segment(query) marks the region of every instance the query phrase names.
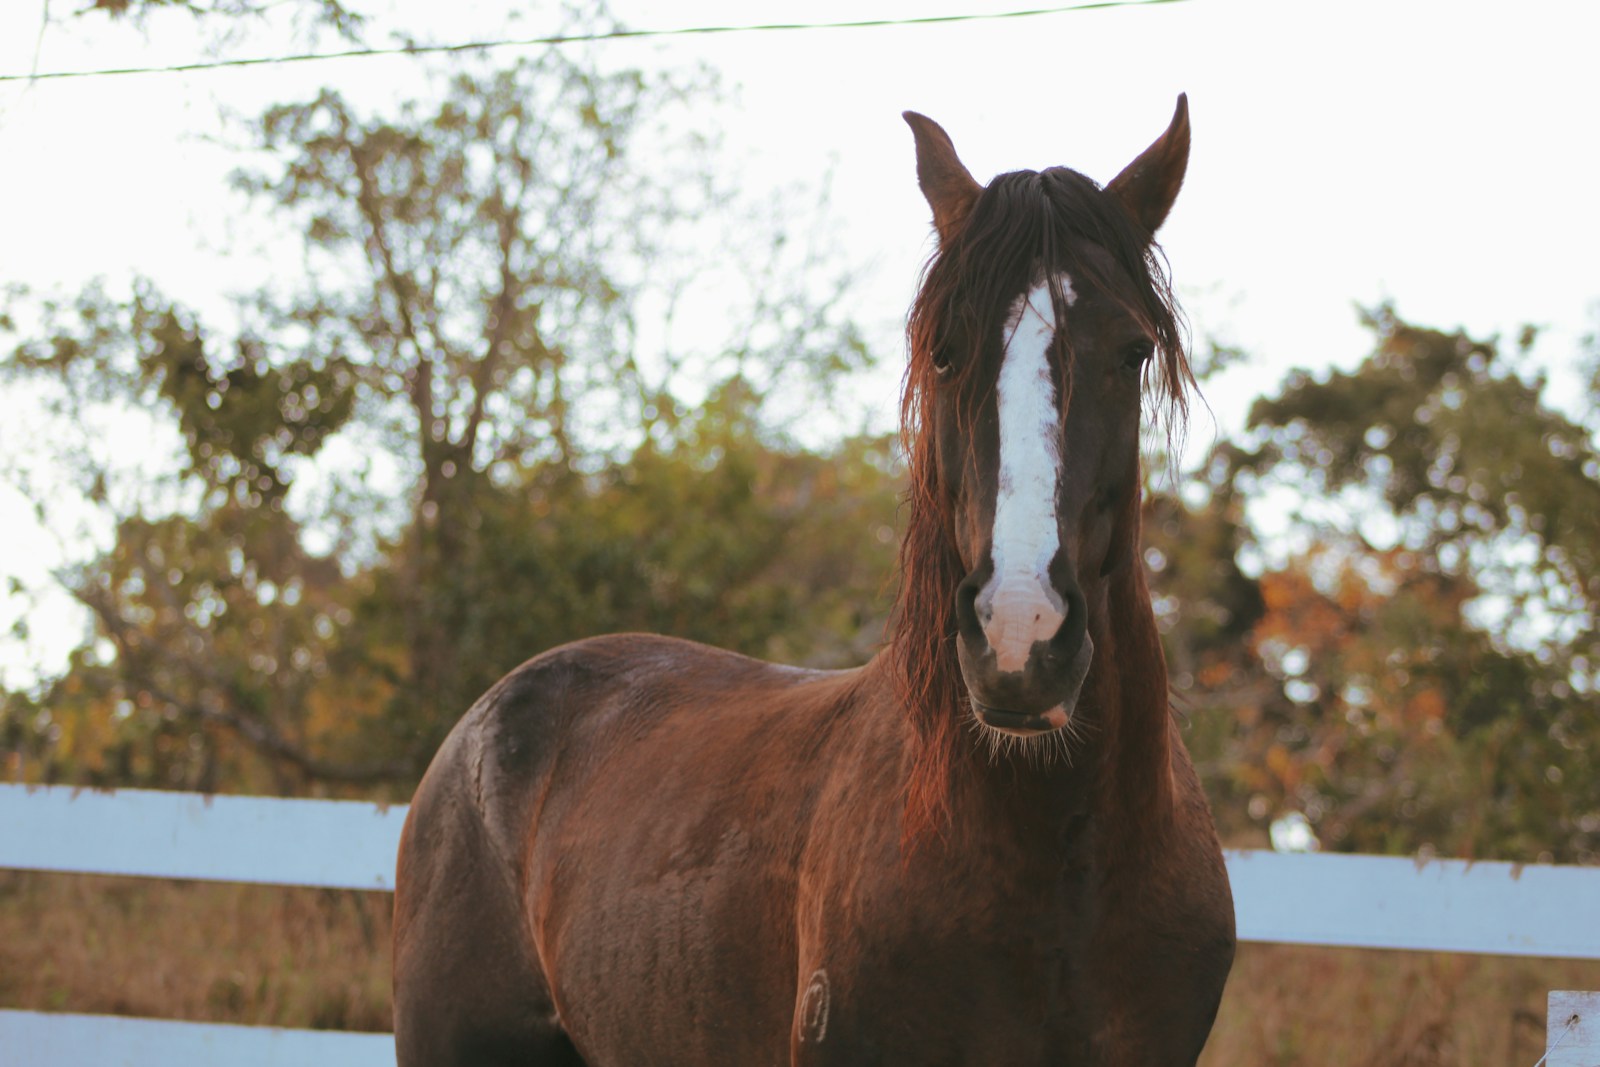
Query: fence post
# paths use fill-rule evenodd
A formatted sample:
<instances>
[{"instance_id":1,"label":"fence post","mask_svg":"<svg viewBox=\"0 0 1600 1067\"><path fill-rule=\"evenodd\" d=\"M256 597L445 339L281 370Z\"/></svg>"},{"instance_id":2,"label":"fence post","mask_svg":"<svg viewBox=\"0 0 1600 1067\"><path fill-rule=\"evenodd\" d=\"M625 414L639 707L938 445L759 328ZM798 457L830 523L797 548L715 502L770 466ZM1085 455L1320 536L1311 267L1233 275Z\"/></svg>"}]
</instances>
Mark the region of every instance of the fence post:
<instances>
[{"instance_id":1,"label":"fence post","mask_svg":"<svg viewBox=\"0 0 1600 1067\"><path fill-rule=\"evenodd\" d=\"M1549 991L1547 1001L1547 1034L1545 1055L1539 1062L1542 1067L1593 1067L1600 1062L1600 992L1568 991Z\"/></svg>"}]
</instances>

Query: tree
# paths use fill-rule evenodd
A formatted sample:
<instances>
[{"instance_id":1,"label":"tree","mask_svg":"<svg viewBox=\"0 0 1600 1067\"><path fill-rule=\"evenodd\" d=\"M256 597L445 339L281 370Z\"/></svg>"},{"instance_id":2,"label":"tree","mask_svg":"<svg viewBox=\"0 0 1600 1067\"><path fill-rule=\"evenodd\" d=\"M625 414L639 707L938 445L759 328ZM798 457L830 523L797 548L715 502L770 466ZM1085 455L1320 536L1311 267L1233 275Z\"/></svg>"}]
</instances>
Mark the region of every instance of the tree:
<instances>
[{"instance_id":1,"label":"tree","mask_svg":"<svg viewBox=\"0 0 1600 1067\"><path fill-rule=\"evenodd\" d=\"M1317 379L1300 372L1252 408L1250 447L1225 446L1205 474L1225 518L1238 498L1289 500L1288 553L1257 538L1189 539L1228 563L1242 551L1265 562L1256 581L1262 609L1246 640L1221 660L1200 634L1187 640L1217 673L1196 672L1196 698L1232 727L1205 747L1214 787L1250 803L1258 820L1289 808L1305 811L1333 847L1375 851L1437 850L1462 855L1590 860L1600 843L1600 805L1591 753L1599 736L1595 616L1600 600L1599 466L1587 428L1544 403L1544 378L1528 374L1498 343L1412 326L1384 306L1367 315L1377 348L1358 368ZM1227 519L1203 511L1183 518L1204 527Z\"/></svg>"},{"instance_id":2,"label":"tree","mask_svg":"<svg viewBox=\"0 0 1600 1067\"><path fill-rule=\"evenodd\" d=\"M720 223L712 208L726 201L700 141L645 162L638 143L667 144L683 127L674 107L703 97L706 85L599 69L551 50L505 71L454 77L438 103L383 118L364 115L334 92L267 112L257 125L258 162L240 171L239 185L300 229L307 281L265 290L247 304L237 331L210 326L145 283L121 301L99 291L28 314L39 326L4 365L13 387L54 391L63 415L94 419L91 410L147 410L179 436L177 470L165 480L122 470L84 448L68 458L87 497L117 515L114 544L64 580L95 616L99 641L45 699L12 697L11 729L62 713L68 685L100 714L149 740L142 772L169 784L299 788L302 784L407 780L482 686L525 655L583 628L651 618L650 600L553 619L543 601L573 593L561 569L524 546L543 542L626 585L687 581L689 567L706 568L697 602L726 604L730 583L781 583L770 553L808 551L785 533L800 518L737 499L762 472L787 465L821 485L812 461L760 431L761 399L866 361L865 345L838 309L846 280L822 275L804 244L743 219L719 221L741 236L719 242L723 275L769 283L744 296L758 327L735 321L721 346L682 348L649 309L672 306L698 280L683 252ZM790 600L753 590L745 613L689 629L758 650L779 630L807 632L794 613L831 610L815 589L789 589ZM656 508L684 503L716 514L712 492L733 494L728 520L770 527L764 538L726 538L715 555L688 548L711 531L680 521L670 536ZM888 483L872 447L830 458L867 465L857 487L870 497ZM614 534L642 517L643 567ZM721 383L704 418L691 417L694 392ZM367 471L331 462L337 452L378 458ZM727 483L735 459L752 464L743 483ZM184 737L176 757L153 739ZM586 530L563 525L577 514L594 520Z\"/></svg>"}]
</instances>

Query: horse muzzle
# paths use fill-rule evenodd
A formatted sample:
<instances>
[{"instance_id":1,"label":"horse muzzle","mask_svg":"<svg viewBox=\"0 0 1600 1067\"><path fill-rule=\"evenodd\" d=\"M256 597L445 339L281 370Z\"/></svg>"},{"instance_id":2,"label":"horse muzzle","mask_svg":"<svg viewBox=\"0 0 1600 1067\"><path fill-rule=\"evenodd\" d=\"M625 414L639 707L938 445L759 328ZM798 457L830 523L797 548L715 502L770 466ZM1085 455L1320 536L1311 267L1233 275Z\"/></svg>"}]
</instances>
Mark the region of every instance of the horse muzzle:
<instances>
[{"instance_id":1,"label":"horse muzzle","mask_svg":"<svg viewBox=\"0 0 1600 1067\"><path fill-rule=\"evenodd\" d=\"M1063 657L1061 650L1040 644L1021 671L1009 672L997 670L993 650L972 648L964 641L958 641L960 662L974 716L986 727L1014 736L1034 736L1066 728L1071 720L1093 656L1093 641L1084 633L1071 657Z\"/></svg>"},{"instance_id":2,"label":"horse muzzle","mask_svg":"<svg viewBox=\"0 0 1600 1067\"><path fill-rule=\"evenodd\" d=\"M998 650L992 635L1014 636L1019 627L978 605L978 591L987 577L979 572L964 582L957 596L958 658L975 717L985 726L1014 736L1032 736L1065 728L1069 723L1093 657L1093 642L1087 633L1085 600L1074 587L1060 600L1067 609L1042 627L1037 621L1042 612L1029 612L1023 624L1027 640Z\"/></svg>"}]
</instances>

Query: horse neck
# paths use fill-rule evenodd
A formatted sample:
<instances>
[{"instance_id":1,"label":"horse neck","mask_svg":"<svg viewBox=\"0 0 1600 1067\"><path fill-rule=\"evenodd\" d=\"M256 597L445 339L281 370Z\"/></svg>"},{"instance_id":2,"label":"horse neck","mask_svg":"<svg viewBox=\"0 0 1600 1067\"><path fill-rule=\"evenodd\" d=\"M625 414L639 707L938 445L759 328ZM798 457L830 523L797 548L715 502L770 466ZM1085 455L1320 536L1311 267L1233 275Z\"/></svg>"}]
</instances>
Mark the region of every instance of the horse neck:
<instances>
[{"instance_id":1,"label":"horse neck","mask_svg":"<svg viewBox=\"0 0 1600 1067\"><path fill-rule=\"evenodd\" d=\"M1155 818L1169 811L1172 799L1170 710L1167 669L1144 572L1136 556L1108 579L1103 597L1102 636L1096 633L1098 669L1092 669L1085 687L1084 713L1097 717L1096 727L1105 734L1101 756L1102 786L1116 795L1118 809Z\"/></svg>"}]
</instances>

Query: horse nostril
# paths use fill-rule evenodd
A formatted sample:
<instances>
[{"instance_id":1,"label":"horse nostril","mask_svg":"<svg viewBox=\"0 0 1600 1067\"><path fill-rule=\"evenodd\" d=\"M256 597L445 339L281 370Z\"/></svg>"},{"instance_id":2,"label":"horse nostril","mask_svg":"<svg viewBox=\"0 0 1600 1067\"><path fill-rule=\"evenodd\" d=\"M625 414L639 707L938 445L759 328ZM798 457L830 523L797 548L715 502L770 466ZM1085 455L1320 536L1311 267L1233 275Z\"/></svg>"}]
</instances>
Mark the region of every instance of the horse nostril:
<instances>
[{"instance_id":1,"label":"horse nostril","mask_svg":"<svg viewBox=\"0 0 1600 1067\"><path fill-rule=\"evenodd\" d=\"M1064 658L1070 658L1076 654L1086 635L1087 623L1087 605L1083 595L1074 583L1063 595L1066 609L1066 616L1050 643L1051 652Z\"/></svg>"},{"instance_id":2,"label":"horse nostril","mask_svg":"<svg viewBox=\"0 0 1600 1067\"><path fill-rule=\"evenodd\" d=\"M956 600L956 617L958 632L964 639L975 640L982 636L982 626L978 617L976 602L983 579L975 573L964 580L957 589Z\"/></svg>"}]
</instances>

